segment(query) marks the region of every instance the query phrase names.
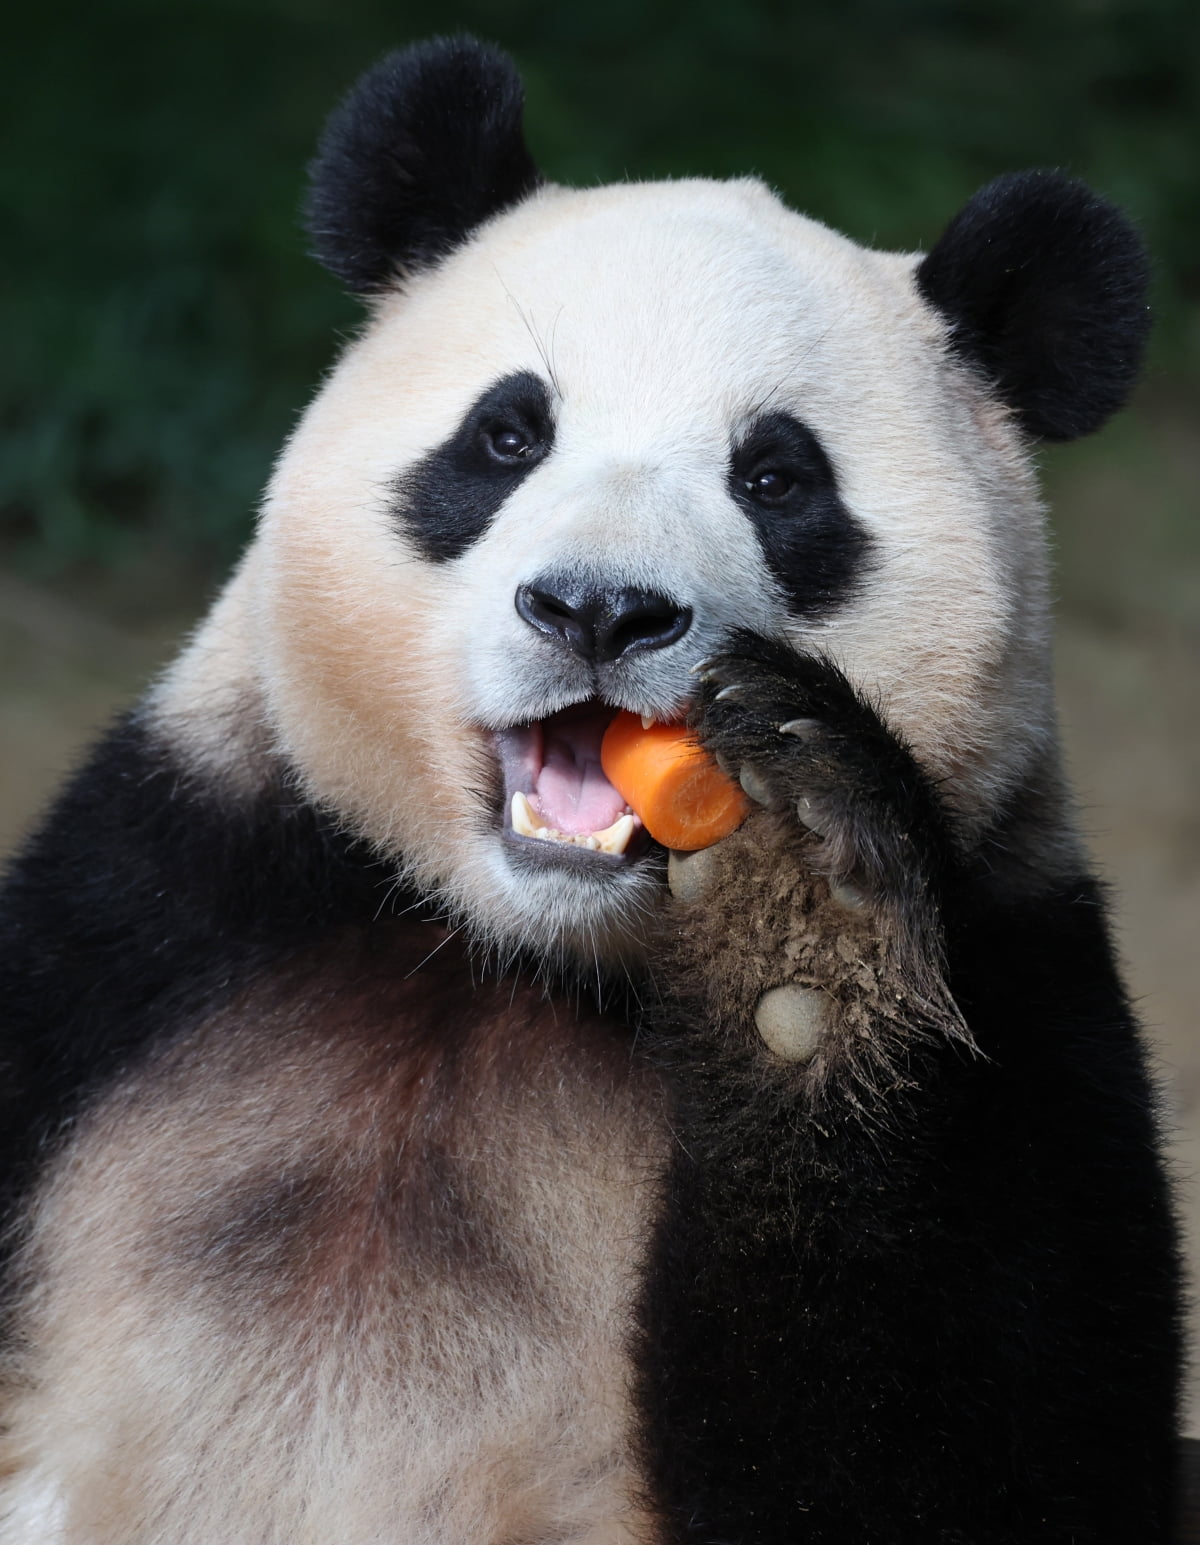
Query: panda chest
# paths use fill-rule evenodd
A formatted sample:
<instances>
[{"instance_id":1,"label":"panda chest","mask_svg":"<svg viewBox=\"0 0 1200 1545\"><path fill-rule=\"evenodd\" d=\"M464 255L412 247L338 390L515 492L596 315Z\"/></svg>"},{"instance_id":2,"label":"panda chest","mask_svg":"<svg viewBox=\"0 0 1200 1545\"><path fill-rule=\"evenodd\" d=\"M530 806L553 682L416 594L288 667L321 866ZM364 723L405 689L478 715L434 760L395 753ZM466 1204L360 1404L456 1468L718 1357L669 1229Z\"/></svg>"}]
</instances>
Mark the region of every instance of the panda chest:
<instances>
[{"instance_id":1,"label":"panda chest","mask_svg":"<svg viewBox=\"0 0 1200 1545\"><path fill-rule=\"evenodd\" d=\"M510 984L479 988L444 968L402 983L357 963L347 972L320 961L246 995L97 1109L41 1206L37 1253L47 1277L37 1313L57 1320L55 1367L41 1369L37 1388L104 1440L98 1475L120 1454L138 1456L133 1485L166 1495L173 1452L209 1453L214 1474L239 1470L234 1457L254 1449L299 1467L293 1480L271 1471L271 1507L296 1507L295 1539L311 1537L300 1516L316 1494L339 1540L574 1538L624 1542L633 1504L627 1340L667 1148L660 1088L633 1064L624 1031ZM204 1499L210 1537L223 1536L220 1495ZM162 1383L164 1367L189 1395L181 1402ZM123 1367L119 1398L100 1364ZM101 1304L122 1303L121 1316L99 1324Z\"/></svg>"}]
</instances>

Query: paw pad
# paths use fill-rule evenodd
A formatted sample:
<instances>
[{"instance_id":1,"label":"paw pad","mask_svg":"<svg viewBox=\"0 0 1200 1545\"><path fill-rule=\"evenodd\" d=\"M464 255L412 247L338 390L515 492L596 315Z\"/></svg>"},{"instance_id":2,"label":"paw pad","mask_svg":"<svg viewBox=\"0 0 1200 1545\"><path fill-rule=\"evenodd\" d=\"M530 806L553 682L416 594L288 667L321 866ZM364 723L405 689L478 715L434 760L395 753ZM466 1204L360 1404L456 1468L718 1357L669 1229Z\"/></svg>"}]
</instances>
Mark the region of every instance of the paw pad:
<instances>
[{"instance_id":1,"label":"paw pad","mask_svg":"<svg viewBox=\"0 0 1200 1545\"><path fill-rule=\"evenodd\" d=\"M712 848L689 852L670 851L668 858L667 879L669 890L677 900L687 903L699 901L711 886L715 878L716 858Z\"/></svg>"},{"instance_id":2,"label":"paw pad","mask_svg":"<svg viewBox=\"0 0 1200 1545\"><path fill-rule=\"evenodd\" d=\"M792 983L771 989L760 998L754 1014L756 1027L765 1045L781 1059L791 1062L806 1062L815 1054L825 1030L827 1018L827 1000L820 991Z\"/></svg>"}]
</instances>

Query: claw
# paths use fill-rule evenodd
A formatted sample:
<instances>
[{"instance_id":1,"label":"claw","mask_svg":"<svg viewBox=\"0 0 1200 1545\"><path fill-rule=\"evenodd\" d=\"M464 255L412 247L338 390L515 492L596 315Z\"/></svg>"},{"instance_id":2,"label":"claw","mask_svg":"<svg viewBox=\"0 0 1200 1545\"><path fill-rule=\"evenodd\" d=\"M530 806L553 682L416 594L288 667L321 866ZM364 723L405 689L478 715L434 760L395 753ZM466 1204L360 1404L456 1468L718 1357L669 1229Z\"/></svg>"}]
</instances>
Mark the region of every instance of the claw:
<instances>
[{"instance_id":1,"label":"claw","mask_svg":"<svg viewBox=\"0 0 1200 1545\"><path fill-rule=\"evenodd\" d=\"M689 673L705 679L715 666L719 658L718 656L708 656L699 660L689 668Z\"/></svg>"},{"instance_id":2,"label":"claw","mask_svg":"<svg viewBox=\"0 0 1200 1545\"><path fill-rule=\"evenodd\" d=\"M740 694L745 689L746 683L736 682L728 685L723 688L715 695L714 702L718 702L733 698Z\"/></svg>"},{"instance_id":3,"label":"claw","mask_svg":"<svg viewBox=\"0 0 1200 1545\"><path fill-rule=\"evenodd\" d=\"M787 721L778 725L778 733L802 738L812 735L821 729L821 721L813 718L803 717Z\"/></svg>"},{"instance_id":4,"label":"claw","mask_svg":"<svg viewBox=\"0 0 1200 1545\"><path fill-rule=\"evenodd\" d=\"M745 794L757 804L770 808L773 803L773 797L769 787L760 772L750 764L743 764L738 775L738 780Z\"/></svg>"},{"instance_id":5,"label":"claw","mask_svg":"<svg viewBox=\"0 0 1200 1545\"><path fill-rule=\"evenodd\" d=\"M865 907L867 903L867 897L863 890L847 881L837 881L830 884L830 893L833 900L843 907L849 910L859 910Z\"/></svg>"}]
</instances>

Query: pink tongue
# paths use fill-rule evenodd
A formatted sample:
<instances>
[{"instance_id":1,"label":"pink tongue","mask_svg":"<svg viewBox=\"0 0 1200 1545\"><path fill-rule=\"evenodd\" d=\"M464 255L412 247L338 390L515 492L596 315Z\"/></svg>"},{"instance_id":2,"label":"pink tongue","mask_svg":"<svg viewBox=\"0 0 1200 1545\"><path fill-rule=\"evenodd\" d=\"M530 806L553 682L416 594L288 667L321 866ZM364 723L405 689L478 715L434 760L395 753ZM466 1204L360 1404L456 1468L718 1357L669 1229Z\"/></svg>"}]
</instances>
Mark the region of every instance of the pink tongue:
<instances>
[{"instance_id":1,"label":"pink tongue","mask_svg":"<svg viewBox=\"0 0 1200 1545\"><path fill-rule=\"evenodd\" d=\"M533 799L547 826L568 833L588 833L608 828L624 812L625 802L604 776L599 759L599 744L606 724L583 722L570 725L546 724L544 762L536 781Z\"/></svg>"}]
</instances>

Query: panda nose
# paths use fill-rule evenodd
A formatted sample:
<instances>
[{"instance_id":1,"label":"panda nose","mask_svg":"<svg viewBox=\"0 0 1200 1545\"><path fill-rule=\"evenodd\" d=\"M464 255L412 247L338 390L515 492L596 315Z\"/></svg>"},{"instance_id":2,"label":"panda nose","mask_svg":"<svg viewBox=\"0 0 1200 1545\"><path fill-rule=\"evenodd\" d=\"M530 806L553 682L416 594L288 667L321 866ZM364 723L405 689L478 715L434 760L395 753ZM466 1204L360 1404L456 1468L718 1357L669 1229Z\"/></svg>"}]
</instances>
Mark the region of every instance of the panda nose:
<instances>
[{"instance_id":1,"label":"panda nose","mask_svg":"<svg viewBox=\"0 0 1200 1545\"><path fill-rule=\"evenodd\" d=\"M558 641L593 664L612 662L634 652L665 648L682 637L691 625L692 608L682 607L663 594L632 588L603 588L551 575L517 588L515 603L518 614L533 628Z\"/></svg>"}]
</instances>

